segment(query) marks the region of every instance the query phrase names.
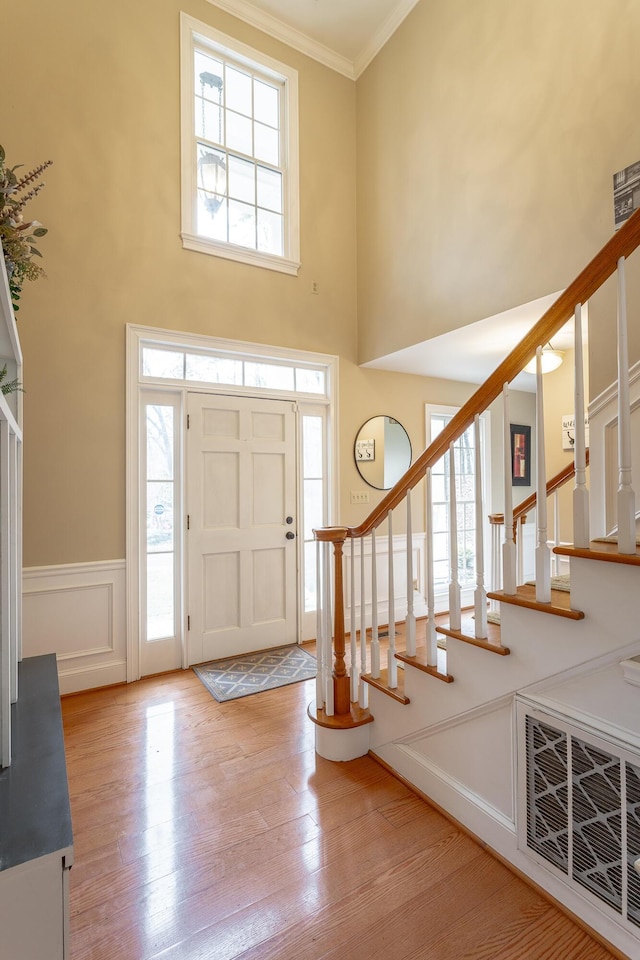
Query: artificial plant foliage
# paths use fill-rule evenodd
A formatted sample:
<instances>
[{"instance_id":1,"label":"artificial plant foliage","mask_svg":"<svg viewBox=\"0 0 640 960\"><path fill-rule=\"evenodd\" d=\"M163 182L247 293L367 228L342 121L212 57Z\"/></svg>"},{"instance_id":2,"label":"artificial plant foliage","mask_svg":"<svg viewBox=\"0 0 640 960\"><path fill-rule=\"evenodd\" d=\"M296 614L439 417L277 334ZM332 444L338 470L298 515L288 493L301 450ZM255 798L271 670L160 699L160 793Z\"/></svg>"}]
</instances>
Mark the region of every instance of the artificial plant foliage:
<instances>
[{"instance_id":1,"label":"artificial plant foliage","mask_svg":"<svg viewBox=\"0 0 640 960\"><path fill-rule=\"evenodd\" d=\"M5 379L7 375L7 366L6 362L0 372L0 390L4 396L16 391L23 391L22 385L17 378L7 382Z\"/></svg>"},{"instance_id":2,"label":"artificial plant foliage","mask_svg":"<svg viewBox=\"0 0 640 960\"><path fill-rule=\"evenodd\" d=\"M14 311L18 311L22 288L25 280L34 280L46 274L43 269L34 259L43 256L34 244L48 232L38 220L25 221L24 210L27 203L36 197L45 185L40 179L46 168L52 164L52 160L47 160L25 175L20 177L16 172L22 165L10 167L6 166L4 149L0 144L0 233ZM1 388L5 393L5 384Z\"/></svg>"}]
</instances>

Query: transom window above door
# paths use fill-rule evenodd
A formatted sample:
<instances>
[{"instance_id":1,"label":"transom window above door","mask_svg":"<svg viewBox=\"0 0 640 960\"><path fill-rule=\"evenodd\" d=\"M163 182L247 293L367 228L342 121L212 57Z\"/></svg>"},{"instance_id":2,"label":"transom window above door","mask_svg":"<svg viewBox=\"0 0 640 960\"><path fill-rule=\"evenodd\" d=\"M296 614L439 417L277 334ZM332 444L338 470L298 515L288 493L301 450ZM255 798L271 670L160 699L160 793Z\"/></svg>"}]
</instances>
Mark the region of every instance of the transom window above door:
<instances>
[{"instance_id":1,"label":"transom window above door","mask_svg":"<svg viewBox=\"0 0 640 960\"><path fill-rule=\"evenodd\" d=\"M182 165L183 245L191 249L296 274L299 264L297 105L297 72L292 69L182 13Z\"/></svg>"},{"instance_id":2,"label":"transom window above door","mask_svg":"<svg viewBox=\"0 0 640 960\"><path fill-rule=\"evenodd\" d=\"M284 361L276 362L258 358L209 352L193 352L167 347L143 345L141 350L142 378L176 380L193 383L232 386L238 388L258 388L265 391L288 392L326 396L328 392L326 365L304 366Z\"/></svg>"}]
</instances>

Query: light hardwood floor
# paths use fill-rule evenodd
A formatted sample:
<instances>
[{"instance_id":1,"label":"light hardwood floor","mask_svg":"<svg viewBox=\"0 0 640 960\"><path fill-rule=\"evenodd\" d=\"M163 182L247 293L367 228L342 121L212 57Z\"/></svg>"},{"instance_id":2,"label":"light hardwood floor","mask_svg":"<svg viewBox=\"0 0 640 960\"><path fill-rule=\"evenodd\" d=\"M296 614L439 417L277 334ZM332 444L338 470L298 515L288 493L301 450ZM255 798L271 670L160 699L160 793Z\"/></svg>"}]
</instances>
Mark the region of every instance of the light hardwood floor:
<instances>
[{"instance_id":1,"label":"light hardwood floor","mask_svg":"<svg viewBox=\"0 0 640 960\"><path fill-rule=\"evenodd\" d=\"M464 960L609 960L611 954L369 757L338 765L315 756L313 726L306 718L306 706L315 694L313 680L224 704L214 701L191 670L62 699L75 843L75 864L71 872L71 960Z\"/></svg>"}]
</instances>

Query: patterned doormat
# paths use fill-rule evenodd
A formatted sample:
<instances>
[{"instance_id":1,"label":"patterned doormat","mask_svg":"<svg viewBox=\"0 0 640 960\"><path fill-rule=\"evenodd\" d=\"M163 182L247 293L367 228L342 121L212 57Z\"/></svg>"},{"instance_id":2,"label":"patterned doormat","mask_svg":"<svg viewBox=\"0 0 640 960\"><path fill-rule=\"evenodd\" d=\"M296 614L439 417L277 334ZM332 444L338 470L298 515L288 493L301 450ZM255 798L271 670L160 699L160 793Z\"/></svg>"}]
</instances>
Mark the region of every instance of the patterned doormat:
<instances>
[{"instance_id":1,"label":"patterned doormat","mask_svg":"<svg viewBox=\"0 0 640 960\"><path fill-rule=\"evenodd\" d=\"M227 659L214 661L193 667L194 671L204 685L218 702L224 702L301 681L315 678L317 662L315 657L297 645L289 645L269 650Z\"/></svg>"}]
</instances>

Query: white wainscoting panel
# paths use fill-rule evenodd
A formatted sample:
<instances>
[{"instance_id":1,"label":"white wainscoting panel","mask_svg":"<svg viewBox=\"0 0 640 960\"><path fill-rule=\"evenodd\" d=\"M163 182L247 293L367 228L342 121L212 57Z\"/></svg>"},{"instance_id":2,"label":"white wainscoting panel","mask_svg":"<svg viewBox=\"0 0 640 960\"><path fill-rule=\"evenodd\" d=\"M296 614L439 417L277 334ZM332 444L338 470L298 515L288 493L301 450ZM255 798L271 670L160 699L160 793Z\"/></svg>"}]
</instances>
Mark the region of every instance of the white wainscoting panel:
<instances>
[{"instance_id":1,"label":"white wainscoting panel","mask_svg":"<svg viewBox=\"0 0 640 960\"><path fill-rule=\"evenodd\" d=\"M64 694L126 681L125 560L24 568L23 573L23 657L56 652L60 690Z\"/></svg>"},{"instance_id":2,"label":"white wainscoting panel","mask_svg":"<svg viewBox=\"0 0 640 960\"><path fill-rule=\"evenodd\" d=\"M395 620L400 621L405 619L407 608L407 584L406 535L393 536L393 559L395 606ZM388 574L389 560L388 539L386 535L377 535L376 540L376 567L377 577L378 623L385 624L389 623L388 608ZM424 592L426 537L424 533L413 533L413 579L416 586L414 593L414 610L416 617L423 617L428 614ZM360 605L360 556L361 540L348 541L344 548L343 566L345 585L346 611L346 623L348 629L349 619L348 606L351 595L351 578L350 555L351 544L355 547L354 570L356 605ZM367 627L371 625L371 609L372 605L371 588L371 537L366 537L364 549L365 577L365 606Z\"/></svg>"},{"instance_id":3,"label":"white wainscoting panel","mask_svg":"<svg viewBox=\"0 0 640 960\"><path fill-rule=\"evenodd\" d=\"M617 493L619 482L618 461L617 384L613 384L589 404L590 461L589 474L591 525L591 538L609 536L617 532ZM632 484L636 495L636 519L638 520L640 504L640 361L630 369L631 438L631 452L633 472Z\"/></svg>"}]
</instances>

